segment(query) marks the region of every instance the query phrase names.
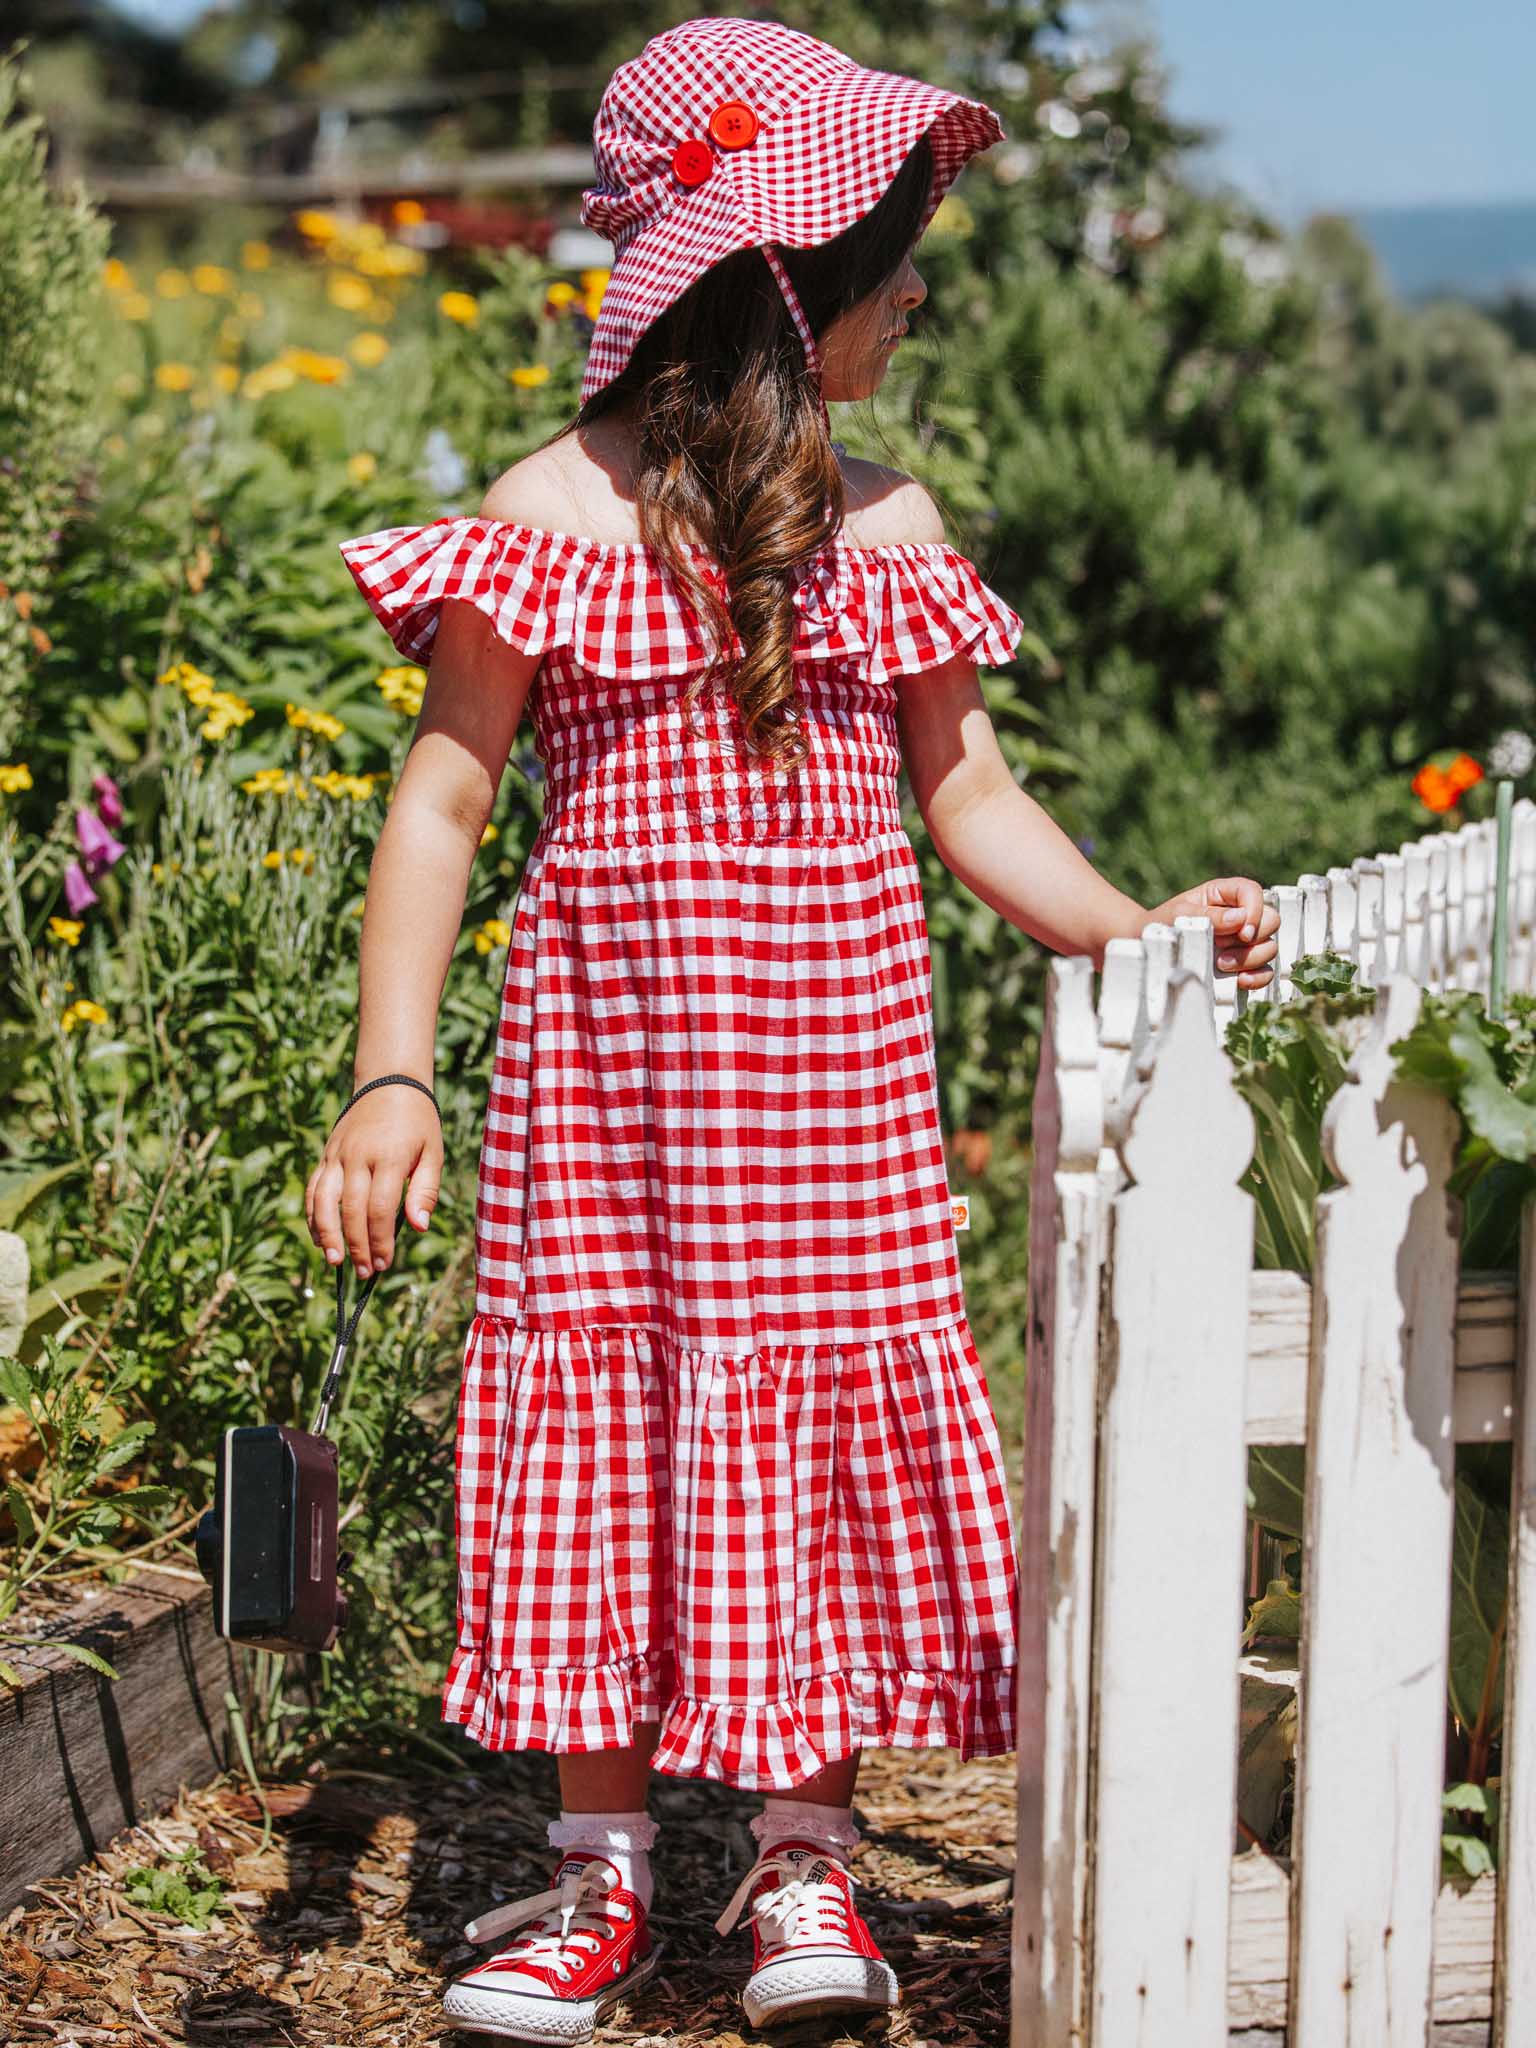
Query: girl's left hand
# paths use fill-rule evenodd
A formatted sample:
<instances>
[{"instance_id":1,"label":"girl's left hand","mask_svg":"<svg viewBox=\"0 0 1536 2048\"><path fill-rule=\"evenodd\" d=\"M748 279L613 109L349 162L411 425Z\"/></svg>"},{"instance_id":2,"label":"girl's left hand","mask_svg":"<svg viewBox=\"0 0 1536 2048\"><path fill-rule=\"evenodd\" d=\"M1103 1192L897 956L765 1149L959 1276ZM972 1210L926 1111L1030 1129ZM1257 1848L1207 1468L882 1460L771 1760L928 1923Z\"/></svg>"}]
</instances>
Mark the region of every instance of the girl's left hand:
<instances>
[{"instance_id":1,"label":"girl's left hand","mask_svg":"<svg viewBox=\"0 0 1536 2048\"><path fill-rule=\"evenodd\" d=\"M1177 916L1208 916L1213 923L1216 972L1235 976L1240 987L1263 988L1273 979L1273 970L1266 965L1277 953L1278 910L1264 903L1262 885L1248 877L1226 877L1209 880L1167 900L1149 913L1147 921L1172 924Z\"/></svg>"}]
</instances>

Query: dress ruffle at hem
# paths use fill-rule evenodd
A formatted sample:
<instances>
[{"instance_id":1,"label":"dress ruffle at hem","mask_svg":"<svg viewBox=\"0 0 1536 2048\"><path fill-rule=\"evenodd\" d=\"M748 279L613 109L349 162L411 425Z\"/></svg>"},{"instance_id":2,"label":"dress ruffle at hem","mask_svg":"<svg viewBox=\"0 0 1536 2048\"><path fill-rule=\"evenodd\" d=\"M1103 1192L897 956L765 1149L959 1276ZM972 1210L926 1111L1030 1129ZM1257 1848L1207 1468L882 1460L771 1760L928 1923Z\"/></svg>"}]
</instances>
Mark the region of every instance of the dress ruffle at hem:
<instances>
[{"instance_id":1,"label":"dress ruffle at hem","mask_svg":"<svg viewBox=\"0 0 1536 2048\"><path fill-rule=\"evenodd\" d=\"M788 1699L763 1703L720 1702L667 1693L659 1662L642 1656L591 1669L488 1669L478 1651L462 1647L454 1654L445 1689L445 1717L490 1751L536 1749L566 1753L628 1745L636 1722L661 1722L651 1767L664 1774L717 1779L747 1790L787 1791L804 1784L830 1763L865 1748L956 1748L962 1760L1009 1753L1015 1746L1016 1666L1009 1663L967 1675L935 1670L857 1670L826 1673L803 1681Z\"/></svg>"}]
</instances>

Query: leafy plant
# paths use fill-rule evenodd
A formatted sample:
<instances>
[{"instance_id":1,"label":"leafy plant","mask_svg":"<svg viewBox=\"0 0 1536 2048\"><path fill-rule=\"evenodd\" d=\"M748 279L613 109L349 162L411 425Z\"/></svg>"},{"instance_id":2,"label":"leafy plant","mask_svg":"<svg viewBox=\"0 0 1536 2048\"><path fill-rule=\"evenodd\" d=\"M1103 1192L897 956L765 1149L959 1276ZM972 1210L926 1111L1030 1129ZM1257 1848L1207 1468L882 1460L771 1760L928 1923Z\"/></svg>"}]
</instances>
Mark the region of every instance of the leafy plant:
<instances>
[{"instance_id":1,"label":"leafy plant","mask_svg":"<svg viewBox=\"0 0 1536 2048\"><path fill-rule=\"evenodd\" d=\"M1442 1881L1474 1880L1495 1870L1499 1820L1500 1788L1496 1782L1480 1783L1461 1783L1446 1787L1442 1795L1442 1807L1448 1822L1442 1832Z\"/></svg>"},{"instance_id":2,"label":"leafy plant","mask_svg":"<svg viewBox=\"0 0 1536 2048\"><path fill-rule=\"evenodd\" d=\"M224 1882L207 1868L198 1845L193 1844L155 1867L135 1867L125 1872L122 1881L126 1898L139 1909L169 1915L184 1925L205 1931L223 1899Z\"/></svg>"},{"instance_id":3,"label":"leafy plant","mask_svg":"<svg viewBox=\"0 0 1536 2048\"><path fill-rule=\"evenodd\" d=\"M1256 1152L1243 1182L1256 1200L1256 1265L1307 1272L1313 1263L1316 1198L1333 1182L1322 1149L1323 1118L1375 1011L1374 992L1359 987L1353 963L1333 954L1299 961L1292 973L1299 997L1292 1004L1254 1004L1231 1023L1226 1034L1237 1086L1256 1112ZM1459 1109L1462 1135L1449 1188L1461 1202L1463 1269L1508 1269L1517 1262L1522 1211L1536 1188L1536 997L1512 996L1504 1020L1489 1018L1480 995L1469 991L1424 994L1414 1028L1392 1047L1399 1078L1446 1095ZM1511 1448L1498 1444L1456 1446L1448 1698L1460 1765L1470 1783L1452 1790L1465 1798L1459 1811L1478 1812L1494 1746L1502 1734L1510 1527ZM1279 1632L1286 1597L1298 1595L1306 1464L1304 1446L1252 1448L1248 1465L1248 1510L1266 1532L1293 1545L1298 1569L1273 1583L1249 1613L1248 1632ZM1445 1835L1447 1864L1475 1876L1497 1839L1452 1829Z\"/></svg>"},{"instance_id":4,"label":"leafy plant","mask_svg":"<svg viewBox=\"0 0 1536 2048\"><path fill-rule=\"evenodd\" d=\"M137 1375L137 1359L126 1351L93 1376L84 1357L51 1332L45 1335L37 1360L0 1356L0 1396L20 1410L42 1444L43 1459L33 1480L10 1479L3 1495L14 1537L0 1557L0 1645L15 1648L51 1639L18 1632L13 1623L23 1597L84 1557L115 1554L104 1548L128 1522L141 1521L169 1498L165 1488L142 1486L114 1491L110 1483L141 1456L153 1426L147 1421L124 1423L122 1406ZM60 1639L53 1647L111 1678L117 1674L103 1658L85 1646ZM0 1660L0 1679L16 1687L23 1681L12 1665Z\"/></svg>"}]
</instances>

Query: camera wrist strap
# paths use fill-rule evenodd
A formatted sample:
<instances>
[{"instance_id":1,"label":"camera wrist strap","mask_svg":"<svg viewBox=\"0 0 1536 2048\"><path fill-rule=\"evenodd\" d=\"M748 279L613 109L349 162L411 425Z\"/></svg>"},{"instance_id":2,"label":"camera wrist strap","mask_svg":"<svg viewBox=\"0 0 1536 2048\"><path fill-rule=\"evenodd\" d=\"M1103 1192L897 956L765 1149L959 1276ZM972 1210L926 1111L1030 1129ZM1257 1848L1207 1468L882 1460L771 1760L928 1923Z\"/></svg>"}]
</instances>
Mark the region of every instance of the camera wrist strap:
<instances>
[{"instance_id":1,"label":"camera wrist strap","mask_svg":"<svg viewBox=\"0 0 1536 2048\"><path fill-rule=\"evenodd\" d=\"M332 1357L321 1391L319 1403L311 1434L324 1435L330 1411L340 1380L344 1358L364 1306L378 1277L377 1273L370 1274L361 1287L350 1318L346 1317L345 1300L347 1267L344 1258L336 1268L337 1298L337 1327Z\"/></svg>"}]
</instances>

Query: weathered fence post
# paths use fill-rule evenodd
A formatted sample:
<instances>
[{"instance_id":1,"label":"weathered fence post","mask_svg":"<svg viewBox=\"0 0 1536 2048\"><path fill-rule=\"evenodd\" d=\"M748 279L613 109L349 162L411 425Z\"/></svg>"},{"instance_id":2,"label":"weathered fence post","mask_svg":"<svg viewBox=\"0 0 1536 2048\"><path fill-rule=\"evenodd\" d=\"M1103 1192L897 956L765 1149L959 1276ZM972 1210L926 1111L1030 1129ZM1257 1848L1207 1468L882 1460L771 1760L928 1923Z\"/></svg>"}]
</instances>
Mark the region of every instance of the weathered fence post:
<instances>
[{"instance_id":1,"label":"weathered fence post","mask_svg":"<svg viewBox=\"0 0 1536 2048\"><path fill-rule=\"evenodd\" d=\"M1455 1203L1446 1194L1457 1129L1456 1109L1444 1097L1397 1083L1389 1046L1413 1027L1422 992L1400 975L1382 985L1372 1030L1324 1118L1325 1155L1344 1184L1319 1198L1308 1406L1304 1600L1292 1906L1290 2013L1294 2048L1424 2048L1429 2021L1434 1912L1438 1890L1454 1472L1453 1396L1459 1229Z\"/></svg>"},{"instance_id":2,"label":"weathered fence post","mask_svg":"<svg viewBox=\"0 0 1536 2048\"><path fill-rule=\"evenodd\" d=\"M1254 1126L1216 1038L1206 972L1181 967L1172 978L1163 1023L1148 1049L1144 1085L1131 1106L1121 1153L1131 1183L1113 1199L1101 1429L1095 1569L1092 1965L1088 2039L1107 2048L1226 2048L1230 1852L1234 1827L1246 1470L1245 1405L1253 1201L1235 1185L1251 1155ZM1046 2037L1023 2036L1018 2048L1040 2048Z\"/></svg>"},{"instance_id":3,"label":"weathered fence post","mask_svg":"<svg viewBox=\"0 0 1536 2048\"><path fill-rule=\"evenodd\" d=\"M1038 1080L1034 1101L1025 1480L1021 1530L1017 1779L1018 1845L1013 1918L1012 2039L1016 2048L1075 2048L1082 2038L1092 1572L1099 1313L1106 1214L1100 1159L1104 1122L1091 963L1084 957L1051 961Z\"/></svg>"},{"instance_id":4,"label":"weathered fence post","mask_svg":"<svg viewBox=\"0 0 1536 2048\"><path fill-rule=\"evenodd\" d=\"M1494 1993L1495 2040L1500 2048L1518 2048L1536 2038L1536 1201L1528 1201L1523 1215L1514 1398L1513 1484L1511 1501L1509 1607L1506 1639Z\"/></svg>"}]
</instances>

